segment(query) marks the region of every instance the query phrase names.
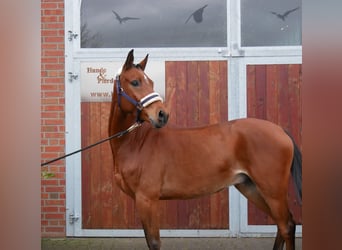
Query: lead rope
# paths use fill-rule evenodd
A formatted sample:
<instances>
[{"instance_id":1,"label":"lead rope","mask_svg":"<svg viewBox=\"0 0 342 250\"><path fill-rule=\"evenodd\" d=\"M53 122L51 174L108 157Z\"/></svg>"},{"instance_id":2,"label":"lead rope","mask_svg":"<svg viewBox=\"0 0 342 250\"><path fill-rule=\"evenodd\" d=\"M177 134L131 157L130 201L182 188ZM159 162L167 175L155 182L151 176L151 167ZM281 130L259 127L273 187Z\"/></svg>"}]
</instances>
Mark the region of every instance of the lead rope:
<instances>
[{"instance_id":1,"label":"lead rope","mask_svg":"<svg viewBox=\"0 0 342 250\"><path fill-rule=\"evenodd\" d=\"M44 166L54 162L65 158L75 154L93 147L102 143L110 140L116 138L118 138L132 131L138 127L142 125L141 124L140 122L135 122L135 123L125 130L123 131L121 131L107 138L101 140L97 142L80 149L75 151L59 157L43 163L42 162L41 166Z\"/></svg>"}]
</instances>

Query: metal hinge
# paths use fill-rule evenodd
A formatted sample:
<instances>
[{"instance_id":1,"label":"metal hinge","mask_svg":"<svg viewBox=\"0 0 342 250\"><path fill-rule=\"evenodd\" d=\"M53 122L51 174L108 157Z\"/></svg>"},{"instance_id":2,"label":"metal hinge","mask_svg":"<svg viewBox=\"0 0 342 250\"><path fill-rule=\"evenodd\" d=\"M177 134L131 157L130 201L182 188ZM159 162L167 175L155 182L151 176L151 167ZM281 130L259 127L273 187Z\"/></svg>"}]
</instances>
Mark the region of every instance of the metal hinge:
<instances>
[{"instance_id":1,"label":"metal hinge","mask_svg":"<svg viewBox=\"0 0 342 250\"><path fill-rule=\"evenodd\" d=\"M78 74L72 73L73 72L68 72L68 78L69 82L71 82L78 79Z\"/></svg>"},{"instance_id":2,"label":"metal hinge","mask_svg":"<svg viewBox=\"0 0 342 250\"><path fill-rule=\"evenodd\" d=\"M78 36L78 34L70 30L68 32L68 40L71 41L74 39L76 39Z\"/></svg>"},{"instance_id":3,"label":"metal hinge","mask_svg":"<svg viewBox=\"0 0 342 250\"><path fill-rule=\"evenodd\" d=\"M70 224L74 224L75 222L79 220L80 216L79 214L74 212L75 213L70 213L69 216L69 222Z\"/></svg>"}]
</instances>

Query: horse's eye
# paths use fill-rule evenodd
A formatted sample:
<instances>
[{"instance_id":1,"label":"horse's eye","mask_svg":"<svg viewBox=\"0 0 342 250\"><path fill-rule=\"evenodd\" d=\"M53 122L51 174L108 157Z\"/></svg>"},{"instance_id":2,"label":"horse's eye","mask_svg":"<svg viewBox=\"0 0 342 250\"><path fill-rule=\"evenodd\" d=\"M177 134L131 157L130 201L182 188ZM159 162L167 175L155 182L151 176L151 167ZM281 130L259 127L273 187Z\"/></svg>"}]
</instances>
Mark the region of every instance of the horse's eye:
<instances>
[{"instance_id":1,"label":"horse's eye","mask_svg":"<svg viewBox=\"0 0 342 250\"><path fill-rule=\"evenodd\" d=\"M137 80L133 80L132 82L131 80L131 85L135 87L138 87L140 84L141 83Z\"/></svg>"}]
</instances>

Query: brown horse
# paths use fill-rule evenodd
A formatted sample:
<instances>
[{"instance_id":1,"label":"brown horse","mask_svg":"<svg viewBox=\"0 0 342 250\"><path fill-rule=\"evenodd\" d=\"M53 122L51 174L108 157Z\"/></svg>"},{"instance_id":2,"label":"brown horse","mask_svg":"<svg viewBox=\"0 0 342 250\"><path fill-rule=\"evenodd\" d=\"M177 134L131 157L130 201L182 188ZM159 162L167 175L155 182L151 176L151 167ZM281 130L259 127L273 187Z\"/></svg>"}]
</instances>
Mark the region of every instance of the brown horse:
<instances>
[{"instance_id":1,"label":"brown horse","mask_svg":"<svg viewBox=\"0 0 342 250\"><path fill-rule=\"evenodd\" d=\"M273 249L282 249L285 242L287 250L295 249L295 223L290 212L287 199L289 179L292 171L299 196L301 200L301 154L294 142L282 128L270 122L257 119L246 118L198 128L179 129L164 127L168 120L168 112L159 95L153 91L153 82L144 72L147 61L148 55L138 64L134 64L133 49L128 55L125 63L114 87L109 124L109 131L110 135L126 129L136 122L142 125L118 139L111 140L111 147L113 155L115 179L120 188L127 194L133 198L142 223L149 249L160 249L158 201L164 199L188 199L214 193L233 184L238 190L259 208L273 218L277 225L278 230Z\"/></svg>"}]
</instances>

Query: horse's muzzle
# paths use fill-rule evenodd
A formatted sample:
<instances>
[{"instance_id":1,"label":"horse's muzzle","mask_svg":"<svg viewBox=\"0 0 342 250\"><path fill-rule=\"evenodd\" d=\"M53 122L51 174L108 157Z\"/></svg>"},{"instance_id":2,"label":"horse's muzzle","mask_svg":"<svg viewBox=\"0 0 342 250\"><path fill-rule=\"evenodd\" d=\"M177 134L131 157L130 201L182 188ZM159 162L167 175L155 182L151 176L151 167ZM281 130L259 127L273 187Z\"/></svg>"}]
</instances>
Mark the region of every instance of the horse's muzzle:
<instances>
[{"instance_id":1,"label":"horse's muzzle","mask_svg":"<svg viewBox=\"0 0 342 250\"><path fill-rule=\"evenodd\" d=\"M152 124L155 128L161 128L166 125L168 121L169 115L168 113L161 109L158 113L157 120L153 120L153 119L150 120Z\"/></svg>"}]
</instances>

